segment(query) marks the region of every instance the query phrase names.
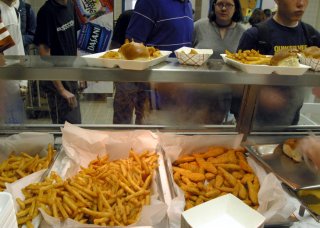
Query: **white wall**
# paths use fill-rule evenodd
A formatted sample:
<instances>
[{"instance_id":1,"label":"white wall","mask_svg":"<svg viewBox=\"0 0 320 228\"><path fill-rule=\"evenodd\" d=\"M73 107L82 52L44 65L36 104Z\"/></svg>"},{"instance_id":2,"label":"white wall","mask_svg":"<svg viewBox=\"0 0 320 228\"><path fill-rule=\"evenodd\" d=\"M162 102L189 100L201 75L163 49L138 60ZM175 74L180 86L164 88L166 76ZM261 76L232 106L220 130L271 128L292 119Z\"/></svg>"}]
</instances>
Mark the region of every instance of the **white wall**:
<instances>
[{"instance_id":1,"label":"white wall","mask_svg":"<svg viewBox=\"0 0 320 228\"><path fill-rule=\"evenodd\" d=\"M264 0L262 3L262 9L274 9L275 6L275 2L272 0Z\"/></svg>"},{"instance_id":2,"label":"white wall","mask_svg":"<svg viewBox=\"0 0 320 228\"><path fill-rule=\"evenodd\" d=\"M319 30L320 28L320 18L319 14L320 10L320 1L318 0L309 0L309 4L307 9L303 17L303 21L310 24L315 27Z\"/></svg>"}]
</instances>

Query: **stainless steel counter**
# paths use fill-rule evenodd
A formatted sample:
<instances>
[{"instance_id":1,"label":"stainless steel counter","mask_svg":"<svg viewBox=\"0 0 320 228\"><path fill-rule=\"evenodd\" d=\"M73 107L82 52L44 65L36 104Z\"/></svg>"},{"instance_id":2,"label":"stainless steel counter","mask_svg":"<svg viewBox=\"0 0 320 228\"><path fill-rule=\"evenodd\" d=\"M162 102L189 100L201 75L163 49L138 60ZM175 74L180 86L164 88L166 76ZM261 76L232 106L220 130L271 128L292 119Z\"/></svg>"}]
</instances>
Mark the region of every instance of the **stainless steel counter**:
<instances>
[{"instance_id":1,"label":"stainless steel counter","mask_svg":"<svg viewBox=\"0 0 320 228\"><path fill-rule=\"evenodd\" d=\"M274 74L269 75L261 74L249 74L241 71L228 65L224 64L222 60L211 59L201 67L180 65L177 60L172 58L151 68L142 71L124 70L117 68L100 68L88 67L83 58L79 57L64 56L58 57L51 57L29 56L22 57L14 56L6 56L4 60L5 65L0 68L0 79L31 80L76 80L99 81L153 82L175 82L186 83L209 84L249 85L276 85L299 86L320 86L320 72L307 71L303 76L278 75Z\"/></svg>"}]
</instances>

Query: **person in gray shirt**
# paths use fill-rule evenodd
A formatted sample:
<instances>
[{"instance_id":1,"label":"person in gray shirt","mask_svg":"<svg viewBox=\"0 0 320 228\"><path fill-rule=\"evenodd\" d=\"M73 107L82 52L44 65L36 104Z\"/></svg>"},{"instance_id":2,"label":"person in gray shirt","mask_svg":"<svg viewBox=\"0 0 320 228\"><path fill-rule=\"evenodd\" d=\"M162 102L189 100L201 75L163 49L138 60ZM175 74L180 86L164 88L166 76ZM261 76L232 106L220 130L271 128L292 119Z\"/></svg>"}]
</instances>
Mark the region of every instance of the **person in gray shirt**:
<instances>
[{"instance_id":1,"label":"person in gray shirt","mask_svg":"<svg viewBox=\"0 0 320 228\"><path fill-rule=\"evenodd\" d=\"M243 19L241 11L241 6L239 0L214 0L211 6L211 10L209 14L208 18L204 18L199 20L195 22L194 28L193 39L193 45L195 48L208 49L213 49L214 52L212 58L221 58L219 55L225 53L225 49L231 52L237 51L238 43L242 35L245 30L240 23Z\"/></svg>"},{"instance_id":2,"label":"person in gray shirt","mask_svg":"<svg viewBox=\"0 0 320 228\"><path fill-rule=\"evenodd\" d=\"M213 54L210 58L221 58L219 54L224 54L226 49L227 50L234 53L237 49L239 40L245 30L240 23L243 19L241 11L241 6L239 0L213 0L210 9L208 18L201 19L195 22L193 37L193 47L203 49L213 49ZM226 85L201 85L189 92L189 97L198 101L192 104L194 107L196 104L198 110L203 110L206 119L205 124L223 124L227 121L229 121L227 117L231 106L232 88Z\"/></svg>"}]
</instances>

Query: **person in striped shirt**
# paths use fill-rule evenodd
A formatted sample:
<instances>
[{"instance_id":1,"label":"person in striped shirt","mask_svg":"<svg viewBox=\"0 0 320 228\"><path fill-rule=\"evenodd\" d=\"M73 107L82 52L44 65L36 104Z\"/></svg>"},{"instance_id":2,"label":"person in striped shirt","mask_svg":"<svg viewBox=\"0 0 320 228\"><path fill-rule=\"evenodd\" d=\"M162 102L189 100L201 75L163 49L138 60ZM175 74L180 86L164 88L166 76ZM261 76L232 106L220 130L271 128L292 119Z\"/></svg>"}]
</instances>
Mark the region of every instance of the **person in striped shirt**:
<instances>
[{"instance_id":1,"label":"person in striped shirt","mask_svg":"<svg viewBox=\"0 0 320 228\"><path fill-rule=\"evenodd\" d=\"M138 0L135 6L133 14L126 32L126 37L137 42L142 42L147 46L153 46L162 50L166 50L173 51L181 47L186 46L191 47L192 43L193 24L192 5L189 0Z\"/></svg>"},{"instance_id":2,"label":"person in striped shirt","mask_svg":"<svg viewBox=\"0 0 320 228\"><path fill-rule=\"evenodd\" d=\"M126 38L127 38L136 42L141 42L148 46L153 46L161 50L173 51L184 46L191 47L192 43L192 37L194 26L191 1L187 0L138 0L136 3L135 8L126 32ZM172 85L155 84L156 104L150 107L162 108L161 106L165 107L166 103L177 103L171 99L172 95L170 89ZM142 108L145 103L149 101L150 91L150 83L137 83L138 91L137 101ZM144 118L144 113L140 115ZM145 113L148 110L144 110Z\"/></svg>"}]
</instances>

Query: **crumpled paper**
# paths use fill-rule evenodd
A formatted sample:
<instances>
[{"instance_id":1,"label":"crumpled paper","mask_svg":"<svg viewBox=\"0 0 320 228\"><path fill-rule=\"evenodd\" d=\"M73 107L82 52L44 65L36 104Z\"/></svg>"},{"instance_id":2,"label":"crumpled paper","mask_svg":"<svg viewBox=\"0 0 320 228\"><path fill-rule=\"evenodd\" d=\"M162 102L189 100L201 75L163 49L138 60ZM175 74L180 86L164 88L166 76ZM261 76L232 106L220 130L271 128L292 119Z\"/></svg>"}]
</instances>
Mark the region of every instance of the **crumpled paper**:
<instances>
[{"instance_id":1,"label":"crumpled paper","mask_svg":"<svg viewBox=\"0 0 320 228\"><path fill-rule=\"evenodd\" d=\"M290 199L291 197L283 189L281 183L273 173L267 174L265 170L251 158L249 156L247 159L251 167L252 167L260 182L260 189L258 195L259 206L257 210L259 212L266 218L265 224L279 224L287 222L289 217L293 214L293 212L297 209Z\"/></svg>"},{"instance_id":2,"label":"crumpled paper","mask_svg":"<svg viewBox=\"0 0 320 228\"><path fill-rule=\"evenodd\" d=\"M48 145L49 143L54 144L54 138L52 134L46 133L26 132L22 132L24 133L15 134L5 138L0 138L0 162L1 162L6 159L7 159L11 152L15 152L16 155L18 155L22 152L24 152L32 156L34 156L37 154L42 157L47 155L47 151Z\"/></svg>"}]
</instances>

